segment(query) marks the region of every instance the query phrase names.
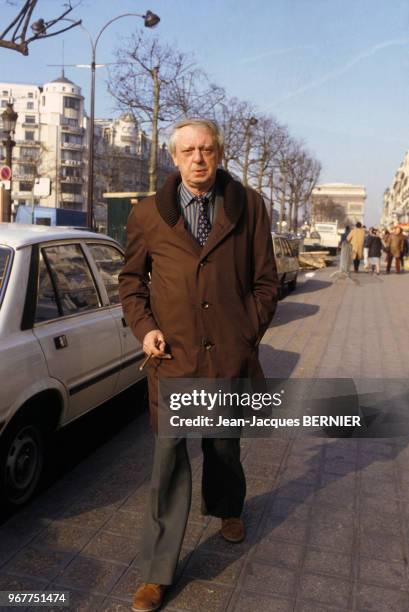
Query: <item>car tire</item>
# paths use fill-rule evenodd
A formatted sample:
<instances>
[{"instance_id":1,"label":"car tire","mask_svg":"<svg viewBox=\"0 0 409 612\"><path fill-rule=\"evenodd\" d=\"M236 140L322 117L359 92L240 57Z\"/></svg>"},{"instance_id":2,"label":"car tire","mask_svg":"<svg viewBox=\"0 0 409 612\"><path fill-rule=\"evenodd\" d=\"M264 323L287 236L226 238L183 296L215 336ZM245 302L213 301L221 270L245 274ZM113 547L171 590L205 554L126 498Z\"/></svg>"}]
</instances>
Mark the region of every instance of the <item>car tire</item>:
<instances>
[{"instance_id":1,"label":"car tire","mask_svg":"<svg viewBox=\"0 0 409 612\"><path fill-rule=\"evenodd\" d=\"M296 289L297 283L297 275L293 280L288 283L288 287L290 291L292 291Z\"/></svg>"},{"instance_id":2,"label":"car tire","mask_svg":"<svg viewBox=\"0 0 409 612\"><path fill-rule=\"evenodd\" d=\"M23 505L31 498L39 483L44 464L45 442L43 430L38 424L28 418L21 417L11 424L0 440L0 498L2 506L6 508L17 508Z\"/></svg>"}]
</instances>

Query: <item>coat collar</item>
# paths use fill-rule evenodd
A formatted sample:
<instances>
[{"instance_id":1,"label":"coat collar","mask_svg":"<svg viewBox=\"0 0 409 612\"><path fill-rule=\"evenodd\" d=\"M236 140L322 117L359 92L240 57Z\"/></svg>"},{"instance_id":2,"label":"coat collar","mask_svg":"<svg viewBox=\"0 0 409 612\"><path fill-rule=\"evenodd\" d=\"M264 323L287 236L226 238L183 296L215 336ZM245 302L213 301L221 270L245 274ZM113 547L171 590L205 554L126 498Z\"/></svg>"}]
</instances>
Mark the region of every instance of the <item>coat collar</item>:
<instances>
[{"instance_id":1,"label":"coat collar","mask_svg":"<svg viewBox=\"0 0 409 612\"><path fill-rule=\"evenodd\" d=\"M239 219L245 205L246 195L245 188L228 173L222 169L218 169L216 176L216 186L223 196L223 209L224 215L221 215L221 221L224 225L235 226ZM180 216L178 204L177 192L181 177L179 172L175 172L168 177L164 184L158 191L156 195L156 205L159 213L163 220L171 227L176 226Z\"/></svg>"}]
</instances>

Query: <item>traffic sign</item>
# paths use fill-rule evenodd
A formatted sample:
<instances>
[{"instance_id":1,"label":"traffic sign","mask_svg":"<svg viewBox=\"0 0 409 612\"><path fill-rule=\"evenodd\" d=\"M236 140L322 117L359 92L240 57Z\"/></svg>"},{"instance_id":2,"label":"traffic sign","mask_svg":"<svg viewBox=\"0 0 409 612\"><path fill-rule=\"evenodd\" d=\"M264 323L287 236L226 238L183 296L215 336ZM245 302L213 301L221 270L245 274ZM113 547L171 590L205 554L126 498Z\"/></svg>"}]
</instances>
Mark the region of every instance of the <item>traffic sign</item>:
<instances>
[{"instance_id":1,"label":"traffic sign","mask_svg":"<svg viewBox=\"0 0 409 612\"><path fill-rule=\"evenodd\" d=\"M11 174L11 169L9 166L5 165L0 167L0 180L7 181L9 181L11 178L12 172Z\"/></svg>"}]
</instances>

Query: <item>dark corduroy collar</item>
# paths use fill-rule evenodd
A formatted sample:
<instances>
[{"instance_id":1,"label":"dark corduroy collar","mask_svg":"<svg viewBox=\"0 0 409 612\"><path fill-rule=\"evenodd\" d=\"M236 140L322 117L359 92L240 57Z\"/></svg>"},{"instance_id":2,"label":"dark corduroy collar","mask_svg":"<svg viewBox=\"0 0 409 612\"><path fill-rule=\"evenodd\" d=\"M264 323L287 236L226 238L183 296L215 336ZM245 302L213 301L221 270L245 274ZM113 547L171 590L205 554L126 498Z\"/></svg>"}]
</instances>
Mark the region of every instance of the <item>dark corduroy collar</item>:
<instances>
[{"instance_id":1,"label":"dark corduroy collar","mask_svg":"<svg viewBox=\"0 0 409 612\"><path fill-rule=\"evenodd\" d=\"M229 173L219 168L216 175L216 185L218 189L223 195L223 202L225 214L231 223L235 224L239 219L245 205L246 197L245 189L240 182L234 180ZM159 213L163 220L171 227L175 226L180 216L180 210L178 206L177 190L181 180L181 176L179 172L175 172L168 177L163 185L158 191L156 195L156 205Z\"/></svg>"}]
</instances>

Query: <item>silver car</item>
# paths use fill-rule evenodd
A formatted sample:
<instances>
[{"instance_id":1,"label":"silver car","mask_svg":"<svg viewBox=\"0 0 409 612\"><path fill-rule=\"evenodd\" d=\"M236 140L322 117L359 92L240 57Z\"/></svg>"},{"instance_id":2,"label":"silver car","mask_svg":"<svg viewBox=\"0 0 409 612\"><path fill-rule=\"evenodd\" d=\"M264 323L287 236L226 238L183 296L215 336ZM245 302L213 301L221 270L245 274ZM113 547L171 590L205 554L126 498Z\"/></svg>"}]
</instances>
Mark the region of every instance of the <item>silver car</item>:
<instances>
[{"instance_id":1,"label":"silver car","mask_svg":"<svg viewBox=\"0 0 409 612\"><path fill-rule=\"evenodd\" d=\"M138 365L143 358L143 352L124 319L118 295L118 274L123 265L123 252L119 244L107 236L65 228L0 223L0 365L1 381L0 408L0 499L5 505L16 506L26 503L35 489L42 471L46 439L51 433L113 397L142 378Z\"/></svg>"}]
</instances>

